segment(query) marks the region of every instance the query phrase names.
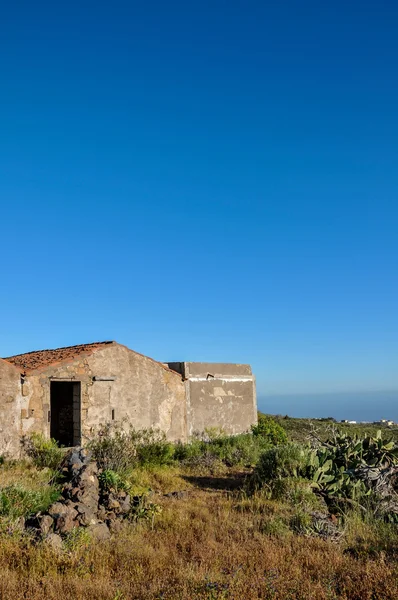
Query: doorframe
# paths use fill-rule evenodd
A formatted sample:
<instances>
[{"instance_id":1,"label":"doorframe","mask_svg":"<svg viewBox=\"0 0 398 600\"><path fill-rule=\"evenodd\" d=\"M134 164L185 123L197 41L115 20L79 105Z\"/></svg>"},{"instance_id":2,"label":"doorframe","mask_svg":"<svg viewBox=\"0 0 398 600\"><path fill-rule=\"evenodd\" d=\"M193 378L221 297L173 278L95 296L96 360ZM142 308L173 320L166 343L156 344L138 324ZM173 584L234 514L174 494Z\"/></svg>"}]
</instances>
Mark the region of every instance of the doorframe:
<instances>
[{"instance_id":1,"label":"doorframe","mask_svg":"<svg viewBox=\"0 0 398 600\"><path fill-rule=\"evenodd\" d=\"M82 381L68 378L57 378L49 378L49 407L47 422L48 420L48 425L49 437L51 437L52 406L52 397L51 388L53 383L69 383L73 385L72 390L72 440L73 446L80 445L82 437L81 424L82 424L81 405Z\"/></svg>"}]
</instances>

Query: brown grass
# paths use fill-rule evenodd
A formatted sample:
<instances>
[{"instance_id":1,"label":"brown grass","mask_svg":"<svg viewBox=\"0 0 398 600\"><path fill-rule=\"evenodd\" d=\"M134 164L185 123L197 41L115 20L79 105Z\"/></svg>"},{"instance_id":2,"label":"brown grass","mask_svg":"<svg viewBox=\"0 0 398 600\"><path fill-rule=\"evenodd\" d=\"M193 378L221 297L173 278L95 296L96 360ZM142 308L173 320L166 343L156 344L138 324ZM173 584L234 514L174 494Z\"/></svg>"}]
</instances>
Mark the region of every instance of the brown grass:
<instances>
[{"instance_id":1,"label":"brown grass","mask_svg":"<svg viewBox=\"0 0 398 600\"><path fill-rule=\"evenodd\" d=\"M110 542L93 544L84 539L58 554L44 545L33 546L28 539L4 535L0 540L0 598L8 600L105 600L162 599L166 600L271 599L277 600L300 599L395 600L398 596L397 536L392 535L384 546L385 533L371 525L351 523L344 538L339 544L295 535L282 527L279 532L277 526L294 508L256 496L252 498L223 489L222 478L214 479L214 490L210 478L187 481L181 472L145 474L145 483L151 482L154 489L169 491L171 487L188 490L181 499L165 497L158 493L153 497L164 509L154 524L128 525ZM225 488L231 486L231 473L225 480ZM274 534L265 533L274 522Z\"/></svg>"}]
</instances>

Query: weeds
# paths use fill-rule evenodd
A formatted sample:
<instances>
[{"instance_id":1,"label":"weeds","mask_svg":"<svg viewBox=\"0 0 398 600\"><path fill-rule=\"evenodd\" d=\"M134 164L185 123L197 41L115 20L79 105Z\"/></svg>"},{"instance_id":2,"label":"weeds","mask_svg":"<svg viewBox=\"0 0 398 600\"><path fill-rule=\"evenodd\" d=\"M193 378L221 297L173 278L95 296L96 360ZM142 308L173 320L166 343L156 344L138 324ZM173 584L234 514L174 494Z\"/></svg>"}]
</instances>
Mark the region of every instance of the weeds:
<instances>
[{"instance_id":1,"label":"weeds","mask_svg":"<svg viewBox=\"0 0 398 600\"><path fill-rule=\"evenodd\" d=\"M106 469L99 474L99 481L102 493L112 490L116 492L123 491L129 491L130 485L126 478L114 471L110 469Z\"/></svg>"},{"instance_id":2,"label":"weeds","mask_svg":"<svg viewBox=\"0 0 398 600\"><path fill-rule=\"evenodd\" d=\"M107 424L100 429L89 445L100 468L121 473L125 473L134 468L141 466L151 466L168 465L172 463L174 455L174 444L166 440L165 434L159 430L150 429L138 431L126 424L122 425L115 425Z\"/></svg>"},{"instance_id":3,"label":"weeds","mask_svg":"<svg viewBox=\"0 0 398 600\"><path fill-rule=\"evenodd\" d=\"M48 468L54 471L58 470L65 452L59 447L54 439L47 439L41 434L37 433L33 433L29 436L24 436L21 441L23 450L27 456L31 458L34 464L39 468Z\"/></svg>"},{"instance_id":4,"label":"weeds","mask_svg":"<svg viewBox=\"0 0 398 600\"><path fill-rule=\"evenodd\" d=\"M23 517L27 517L40 511L44 511L54 502L58 499L59 495L58 489L49 486L44 488L40 491L35 491L26 489L18 485L11 485L0 490L0 515L14 518Z\"/></svg>"}]
</instances>

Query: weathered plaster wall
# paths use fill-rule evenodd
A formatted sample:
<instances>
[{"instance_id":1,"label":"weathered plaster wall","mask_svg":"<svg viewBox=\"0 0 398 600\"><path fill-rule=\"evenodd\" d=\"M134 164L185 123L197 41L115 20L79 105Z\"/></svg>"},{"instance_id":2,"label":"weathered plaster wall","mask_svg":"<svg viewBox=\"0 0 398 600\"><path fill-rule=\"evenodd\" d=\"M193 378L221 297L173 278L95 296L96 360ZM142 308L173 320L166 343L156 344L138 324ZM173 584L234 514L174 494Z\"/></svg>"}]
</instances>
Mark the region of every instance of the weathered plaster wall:
<instances>
[{"instance_id":1,"label":"weathered plaster wall","mask_svg":"<svg viewBox=\"0 0 398 600\"><path fill-rule=\"evenodd\" d=\"M183 370L186 384L188 431L189 435L196 431L202 432L206 428L214 427L221 428L228 434L236 434L249 430L251 425L257 422L257 410L255 380L249 365L209 363L185 363Z\"/></svg>"},{"instance_id":2,"label":"weathered plaster wall","mask_svg":"<svg viewBox=\"0 0 398 600\"><path fill-rule=\"evenodd\" d=\"M19 370L0 359L0 454L7 454L18 457L20 450L21 418L21 409L24 400L22 396L20 377Z\"/></svg>"},{"instance_id":3,"label":"weathered plaster wall","mask_svg":"<svg viewBox=\"0 0 398 600\"><path fill-rule=\"evenodd\" d=\"M23 386L26 408L22 412L22 433L37 431L50 436L50 426L48 415L50 408L50 380L81 381L81 408L82 442L87 441L99 425L111 421L113 412L115 421L122 421L126 418L137 429L153 427L162 429L170 440L186 439L186 419L185 388L180 376L147 357L138 354L121 345L113 344L86 355L82 354L75 360L41 369L28 375ZM103 379L98 381L92 381L95 377Z\"/></svg>"},{"instance_id":4,"label":"weathered plaster wall","mask_svg":"<svg viewBox=\"0 0 398 600\"><path fill-rule=\"evenodd\" d=\"M113 409L115 412L115 419L119 421L127 417L137 429L153 427L163 430L170 440L186 439L187 432L186 427L185 387L180 376L151 359L134 352L121 345L115 345L93 353L87 360L91 373L98 378L115 377L115 381L96 381L91 388L87 404L83 406L84 433L89 437L91 429L96 427L99 422L110 421Z\"/></svg>"}]
</instances>

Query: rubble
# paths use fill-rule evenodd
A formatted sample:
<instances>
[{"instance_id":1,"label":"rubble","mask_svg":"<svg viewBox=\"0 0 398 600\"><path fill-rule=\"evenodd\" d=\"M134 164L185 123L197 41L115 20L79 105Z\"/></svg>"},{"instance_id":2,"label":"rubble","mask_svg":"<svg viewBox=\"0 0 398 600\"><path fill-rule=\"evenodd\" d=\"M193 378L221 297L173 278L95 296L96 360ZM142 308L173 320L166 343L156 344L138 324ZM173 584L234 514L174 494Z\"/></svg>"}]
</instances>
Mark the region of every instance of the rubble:
<instances>
[{"instance_id":1,"label":"rubble","mask_svg":"<svg viewBox=\"0 0 398 600\"><path fill-rule=\"evenodd\" d=\"M129 494L124 491L117 492L113 490L101 493L98 475L99 471L97 465L89 451L80 447L75 447L65 457L61 466L62 472L65 479L60 498L50 506L45 514L40 513L26 520L25 527L34 533L54 548L59 548L62 541L62 536L71 532L74 528L85 527L95 539L99 541L108 539L112 533L120 528L121 522L131 511L131 500Z\"/></svg>"}]
</instances>

